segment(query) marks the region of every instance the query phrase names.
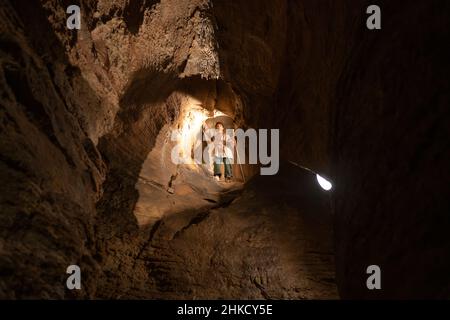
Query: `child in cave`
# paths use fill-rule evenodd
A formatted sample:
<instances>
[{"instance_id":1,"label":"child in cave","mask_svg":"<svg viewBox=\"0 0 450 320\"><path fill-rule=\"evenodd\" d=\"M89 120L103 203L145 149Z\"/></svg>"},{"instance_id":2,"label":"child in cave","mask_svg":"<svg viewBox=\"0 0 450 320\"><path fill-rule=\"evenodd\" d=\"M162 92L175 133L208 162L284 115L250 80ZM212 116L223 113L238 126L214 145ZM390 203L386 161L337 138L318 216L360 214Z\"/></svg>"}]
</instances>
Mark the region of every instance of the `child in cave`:
<instances>
[{"instance_id":1,"label":"child in cave","mask_svg":"<svg viewBox=\"0 0 450 320\"><path fill-rule=\"evenodd\" d=\"M208 140L212 141L214 149L213 151L214 159L214 179L219 182L222 176L221 171L222 163L224 166L224 174L226 182L230 182L233 176L231 163L233 162L233 158L234 142L233 137L226 133L223 123L217 122L215 126L215 130L206 130L204 133ZM205 122L204 129L209 129Z\"/></svg>"}]
</instances>

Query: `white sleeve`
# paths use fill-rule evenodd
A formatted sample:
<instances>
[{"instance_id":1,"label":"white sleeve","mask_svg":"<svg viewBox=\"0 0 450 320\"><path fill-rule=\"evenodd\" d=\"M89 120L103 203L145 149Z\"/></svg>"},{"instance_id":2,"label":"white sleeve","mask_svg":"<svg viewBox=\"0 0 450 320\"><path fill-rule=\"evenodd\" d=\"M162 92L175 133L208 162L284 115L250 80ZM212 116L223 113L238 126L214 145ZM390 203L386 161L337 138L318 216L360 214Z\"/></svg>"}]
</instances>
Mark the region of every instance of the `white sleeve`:
<instances>
[{"instance_id":1,"label":"white sleeve","mask_svg":"<svg viewBox=\"0 0 450 320\"><path fill-rule=\"evenodd\" d=\"M235 145L234 136L227 135L226 137L226 141L227 145L231 147L232 149Z\"/></svg>"}]
</instances>

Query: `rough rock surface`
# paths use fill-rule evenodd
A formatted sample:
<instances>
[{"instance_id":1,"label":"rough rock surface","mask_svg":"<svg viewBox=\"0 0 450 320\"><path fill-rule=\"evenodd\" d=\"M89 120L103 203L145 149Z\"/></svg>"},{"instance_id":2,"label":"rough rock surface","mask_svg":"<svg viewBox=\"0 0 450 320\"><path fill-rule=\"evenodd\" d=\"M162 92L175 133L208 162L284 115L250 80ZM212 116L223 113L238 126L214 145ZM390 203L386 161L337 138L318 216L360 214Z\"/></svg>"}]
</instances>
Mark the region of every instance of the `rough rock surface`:
<instances>
[{"instance_id":1,"label":"rough rock surface","mask_svg":"<svg viewBox=\"0 0 450 320\"><path fill-rule=\"evenodd\" d=\"M181 167L172 195L166 191L174 168L155 166L155 160L162 159L164 131L175 127L183 115L186 96L194 97L206 110L216 108L231 116L238 125L258 125L258 108L268 109L277 84L284 47L285 15L286 3L266 1L263 8L264 15L252 22L245 18L253 9L255 4L188 0L184 1L144 1L139 5L132 1L82 1L82 30L75 32L65 29L65 1L9 2L2 5L2 177L11 184L2 186L1 296L9 298L41 297L52 298L122 297L165 298L225 297L246 298L277 297L303 298L336 296L329 232L323 237L324 262L312 254L294 250L296 240L309 241L306 234L295 234L277 239L273 223L277 205L269 201L265 210L248 200L250 191L243 193L241 206L228 204L240 194L241 186L201 186L201 174ZM75 292L65 290L65 268L70 264L79 264L83 272L83 290ZM285 209L287 224L298 221L295 225L304 232L297 207L290 198L290 207ZM324 270L307 278L302 276L308 263ZM180 256L191 263L171 269L171 256ZM208 279L211 264L222 265L220 274ZM232 56L237 48L242 54L241 65L235 63ZM198 241L199 232L192 233L190 225L201 227L203 242ZM292 279L282 277L287 268L292 271ZM296 264L303 254L314 256ZM265 251L267 256L259 261L259 251ZM160 214L152 215L150 208L157 208ZM248 78L248 70L258 71L252 77ZM238 25L229 19L236 13ZM216 281L223 283L225 287L217 289ZM326 205L317 210L326 214ZM250 211L247 217L242 217L244 210ZM153 248L153 238L159 249ZM239 244L240 250L230 250Z\"/></svg>"},{"instance_id":2,"label":"rough rock surface","mask_svg":"<svg viewBox=\"0 0 450 320\"><path fill-rule=\"evenodd\" d=\"M139 232L123 234L115 240L106 242L108 252L104 267L105 275L100 279L99 298L140 298L213 299L311 299L337 298L334 276L333 249L329 204L330 198L319 189L312 174L294 167L286 165L277 177L257 177L242 191L235 189L222 193L216 204L204 205L201 210L193 209L166 215L154 223L142 227Z\"/></svg>"},{"instance_id":3,"label":"rough rock surface","mask_svg":"<svg viewBox=\"0 0 450 320\"><path fill-rule=\"evenodd\" d=\"M448 186L450 152L449 145L449 97L450 49L440 41L450 37L449 3L444 1L411 1L407 7L390 1L383 1L384 27L381 33L359 34L355 43L354 53L343 74L337 94L333 131L332 175L335 179L336 188L334 206L336 241L337 277L341 296L345 298L450 299L449 257L450 241L448 234L450 224ZM382 271L382 290L369 291L364 287L365 270L369 264L378 264Z\"/></svg>"},{"instance_id":4,"label":"rough rock surface","mask_svg":"<svg viewBox=\"0 0 450 320\"><path fill-rule=\"evenodd\" d=\"M364 15L369 1L205 0L81 0L82 29L74 32L65 28L67 0L11 1L0 4L0 178L0 298L338 298L387 298L449 298L449 241L445 234L450 224L448 202L445 194L448 171L448 108L448 50L441 48L450 33L447 1L413 1L406 7L383 0L383 31L367 32ZM246 185L213 183L207 173L189 166L177 167L167 162L167 133L183 125L183 117L193 104L225 112L239 127L281 128L282 171L275 177L257 177ZM336 188L331 197L319 190L312 175L288 164L290 160L331 177ZM384 290L369 293L364 286L367 264L381 264ZM69 264L81 265L83 291L65 290L66 269ZM243 168L250 177L255 171L252 167ZM334 242L332 228L331 213L334 219Z\"/></svg>"}]
</instances>

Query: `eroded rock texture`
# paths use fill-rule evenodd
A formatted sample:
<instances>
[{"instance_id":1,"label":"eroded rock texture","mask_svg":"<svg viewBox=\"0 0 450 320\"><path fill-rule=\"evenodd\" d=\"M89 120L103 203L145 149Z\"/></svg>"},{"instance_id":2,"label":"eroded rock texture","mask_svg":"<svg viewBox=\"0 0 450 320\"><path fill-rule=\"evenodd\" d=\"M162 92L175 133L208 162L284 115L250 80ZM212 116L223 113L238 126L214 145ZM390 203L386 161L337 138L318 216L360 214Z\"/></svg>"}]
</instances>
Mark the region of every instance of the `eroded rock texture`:
<instances>
[{"instance_id":1,"label":"eroded rock texture","mask_svg":"<svg viewBox=\"0 0 450 320\"><path fill-rule=\"evenodd\" d=\"M364 27L367 1L257 0L236 1L202 0L81 0L82 28L78 32L66 29L66 10L70 0L13 1L0 4L0 112L0 172L2 183L0 190L0 298L243 298L303 299L322 298L360 298L449 297L449 284L446 275L449 266L448 203L445 194L448 157L448 51L442 45L449 36L448 4L444 1L412 1L408 7L382 1L383 30L370 32ZM245 165L233 184L214 183L206 166L175 165L170 161L171 131L186 128L186 119L197 124L198 108L205 112L219 111L244 128L280 128L282 167L276 177L257 177L258 168ZM365 268L370 264L379 264L383 271L383 291L367 292ZM74 263L82 268L82 291L66 290L66 267ZM312 173L289 162L313 169L331 178L336 188L332 194L321 192ZM192 136L200 127L187 129Z\"/></svg>"},{"instance_id":2,"label":"eroded rock texture","mask_svg":"<svg viewBox=\"0 0 450 320\"><path fill-rule=\"evenodd\" d=\"M354 49L355 53L346 68L337 93L335 122L333 130L333 149L332 174L336 179L335 201L337 273L341 296L351 298L450 298L450 282L446 273L450 266L448 228L450 224L450 210L447 192L449 170L447 164L449 160L449 84L448 77L450 66L448 62L449 50L439 39L450 38L449 3L442 1L423 2L414 0L406 7L385 0L384 7L385 28L397 31L369 35L359 34ZM359 272L371 264L378 264L383 270L383 290L368 292L364 286L365 276Z\"/></svg>"}]
</instances>

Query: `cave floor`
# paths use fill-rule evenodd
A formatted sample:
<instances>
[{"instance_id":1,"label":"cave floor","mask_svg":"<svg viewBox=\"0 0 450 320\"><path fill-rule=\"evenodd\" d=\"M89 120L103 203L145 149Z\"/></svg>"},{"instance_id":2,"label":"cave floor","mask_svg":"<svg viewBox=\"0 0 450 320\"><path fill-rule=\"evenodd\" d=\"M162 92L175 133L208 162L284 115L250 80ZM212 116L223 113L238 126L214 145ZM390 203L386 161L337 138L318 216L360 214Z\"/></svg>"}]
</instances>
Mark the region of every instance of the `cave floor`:
<instances>
[{"instance_id":1,"label":"cave floor","mask_svg":"<svg viewBox=\"0 0 450 320\"><path fill-rule=\"evenodd\" d=\"M243 188L241 183L227 184L214 182L215 192L203 193L202 189L185 183L175 185L173 194L152 185L147 186L155 190L148 193L152 198L139 199L134 211L136 228L127 232L118 232L105 238L100 244L103 252L102 268L104 276L100 277L96 295L101 298L200 299L330 299L338 297L334 277L334 266L329 199L318 190L313 176L290 167L275 177L260 176L253 179ZM146 209L156 202L166 204L167 211L162 214L146 213ZM191 170L187 170L180 175L196 174Z\"/></svg>"}]
</instances>

